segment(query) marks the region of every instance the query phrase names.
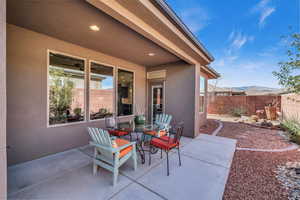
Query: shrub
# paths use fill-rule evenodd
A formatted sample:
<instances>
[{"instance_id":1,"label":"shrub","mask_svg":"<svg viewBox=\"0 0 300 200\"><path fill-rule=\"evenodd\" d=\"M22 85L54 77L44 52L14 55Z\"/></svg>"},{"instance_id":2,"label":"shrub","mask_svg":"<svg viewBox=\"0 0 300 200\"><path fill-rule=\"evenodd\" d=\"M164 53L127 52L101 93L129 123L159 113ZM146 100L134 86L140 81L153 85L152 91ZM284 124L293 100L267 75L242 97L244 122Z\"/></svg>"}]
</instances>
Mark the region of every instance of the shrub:
<instances>
[{"instance_id":1,"label":"shrub","mask_svg":"<svg viewBox=\"0 0 300 200\"><path fill-rule=\"evenodd\" d=\"M300 125L298 121L294 119L290 119L288 120L284 120L281 124L282 127L289 133L290 139L294 142L298 143L299 145L300 141Z\"/></svg>"},{"instance_id":2,"label":"shrub","mask_svg":"<svg viewBox=\"0 0 300 200\"><path fill-rule=\"evenodd\" d=\"M236 107L231 110L231 114L234 116L239 117L246 114L247 113L245 108L241 107Z\"/></svg>"}]
</instances>

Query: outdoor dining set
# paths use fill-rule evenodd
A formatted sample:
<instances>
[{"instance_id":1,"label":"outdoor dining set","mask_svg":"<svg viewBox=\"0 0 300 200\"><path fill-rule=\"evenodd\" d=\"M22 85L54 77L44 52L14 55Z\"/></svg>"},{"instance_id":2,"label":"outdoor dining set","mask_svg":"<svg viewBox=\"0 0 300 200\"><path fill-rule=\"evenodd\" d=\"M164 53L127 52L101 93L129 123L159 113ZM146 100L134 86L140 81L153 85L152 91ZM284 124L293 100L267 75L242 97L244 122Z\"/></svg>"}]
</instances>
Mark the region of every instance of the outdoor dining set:
<instances>
[{"instance_id":1,"label":"outdoor dining set","mask_svg":"<svg viewBox=\"0 0 300 200\"><path fill-rule=\"evenodd\" d=\"M167 160L167 174L169 177L169 152L173 149L177 149L179 161L179 166L181 166L180 149L180 139L182 135L184 126L183 122L171 126L172 116L167 114L159 114L155 116L155 120L152 124L140 123L135 123L134 121L124 122L117 122L117 117L109 117L105 118L105 123L106 127L105 129L90 127L88 127L88 132L92 140L89 144L94 147L93 164L93 172L95 176L99 167L101 167L112 172L113 174L113 185L116 185L119 169L125 162L131 159L133 163L134 170L136 170L138 161L137 156L140 156L141 163L145 165L146 157L146 152L148 152L149 158L149 165L151 165L151 154L155 154L160 150L160 156L162 159L162 152L165 151Z\"/></svg>"}]
</instances>

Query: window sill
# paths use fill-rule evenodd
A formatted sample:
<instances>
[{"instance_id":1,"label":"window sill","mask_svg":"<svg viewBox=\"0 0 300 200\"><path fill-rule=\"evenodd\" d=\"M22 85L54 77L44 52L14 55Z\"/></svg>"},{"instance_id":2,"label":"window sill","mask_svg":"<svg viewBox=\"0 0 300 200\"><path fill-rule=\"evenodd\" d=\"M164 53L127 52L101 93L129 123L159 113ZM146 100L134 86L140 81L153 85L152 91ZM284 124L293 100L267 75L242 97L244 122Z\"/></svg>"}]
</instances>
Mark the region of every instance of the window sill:
<instances>
[{"instance_id":1,"label":"window sill","mask_svg":"<svg viewBox=\"0 0 300 200\"><path fill-rule=\"evenodd\" d=\"M67 126L81 124L89 122L85 120L83 121L69 123L59 124L49 125L48 123L47 128L54 128Z\"/></svg>"}]
</instances>

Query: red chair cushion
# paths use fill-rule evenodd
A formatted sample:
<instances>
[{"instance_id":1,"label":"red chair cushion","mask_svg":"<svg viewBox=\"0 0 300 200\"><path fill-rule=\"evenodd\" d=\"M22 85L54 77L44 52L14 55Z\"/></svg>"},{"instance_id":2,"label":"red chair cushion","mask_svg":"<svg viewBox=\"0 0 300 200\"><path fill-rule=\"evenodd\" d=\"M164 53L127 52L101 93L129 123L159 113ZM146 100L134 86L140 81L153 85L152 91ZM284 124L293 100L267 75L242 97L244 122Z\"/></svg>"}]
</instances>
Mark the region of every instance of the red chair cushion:
<instances>
[{"instance_id":1,"label":"red chair cushion","mask_svg":"<svg viewBox=\"0 0 300 200\"><path fill-rule=\"evenodd\" d=\"M130 133L128 131L124 130L125 131L121 130L108 130L108 131L111 135L118 136L122 136L127 135Z\"/></svg>"},{"instance_id":2,"label":"red chair cushion","mask_svg":"<svg viewBox=\"0 0 300 200\"><path fill-rule=\"evenodd\" d=\"M151 145L152 145L159 148L166 150L169 150L173 148L178 146L179 144L179 142L175 142L174 139L167 136L163 136L159 138L155 138L151 140Z\"/></svg>"},{"instance_id":3,"label":"red chair cushion","mask_svg":"<svg viewBox=\"0 0 300 200\"><path fill-rule=\"evenodd\" d=\"M159 135L157 131L145 131L144 133L148 135L151 135L160 137L164 135L166 135L166 131L159 131Z\"/></svg>"}]
</instances>

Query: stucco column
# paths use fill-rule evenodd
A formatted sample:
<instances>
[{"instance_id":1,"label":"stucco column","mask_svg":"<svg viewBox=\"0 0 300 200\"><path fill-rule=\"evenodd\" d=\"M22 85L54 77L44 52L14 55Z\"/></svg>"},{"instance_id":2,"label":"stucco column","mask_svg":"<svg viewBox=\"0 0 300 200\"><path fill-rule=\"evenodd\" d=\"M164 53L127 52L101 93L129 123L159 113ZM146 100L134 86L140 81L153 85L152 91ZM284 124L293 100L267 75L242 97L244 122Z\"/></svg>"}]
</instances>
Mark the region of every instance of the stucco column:
<instances>
[{"instance_id":1,"label":"stucco column","mask_svg":"<svg viewBox=\"0 0 300 200\"><path fill-rule=\"evenodd\" d=\"M6 198L7 188L6 173L7 175L6 153L6 0L0 0L0 199L4 199Z\"/></svg>"},{"instance_id":2,"label":"stucco column","mask_svg":"<svg viewBox=\"0 0 300 200\"><path fill-rule=\"evenodd\" d=\"M194 137L198 136L199 132L200 124L200 116L199 111L200 105L199 101L200 91L200 74L201 66L200 64L196 64L195 67L195 100L194 117L195 121L194 126Z\"/></svg>"}]
</instances>

